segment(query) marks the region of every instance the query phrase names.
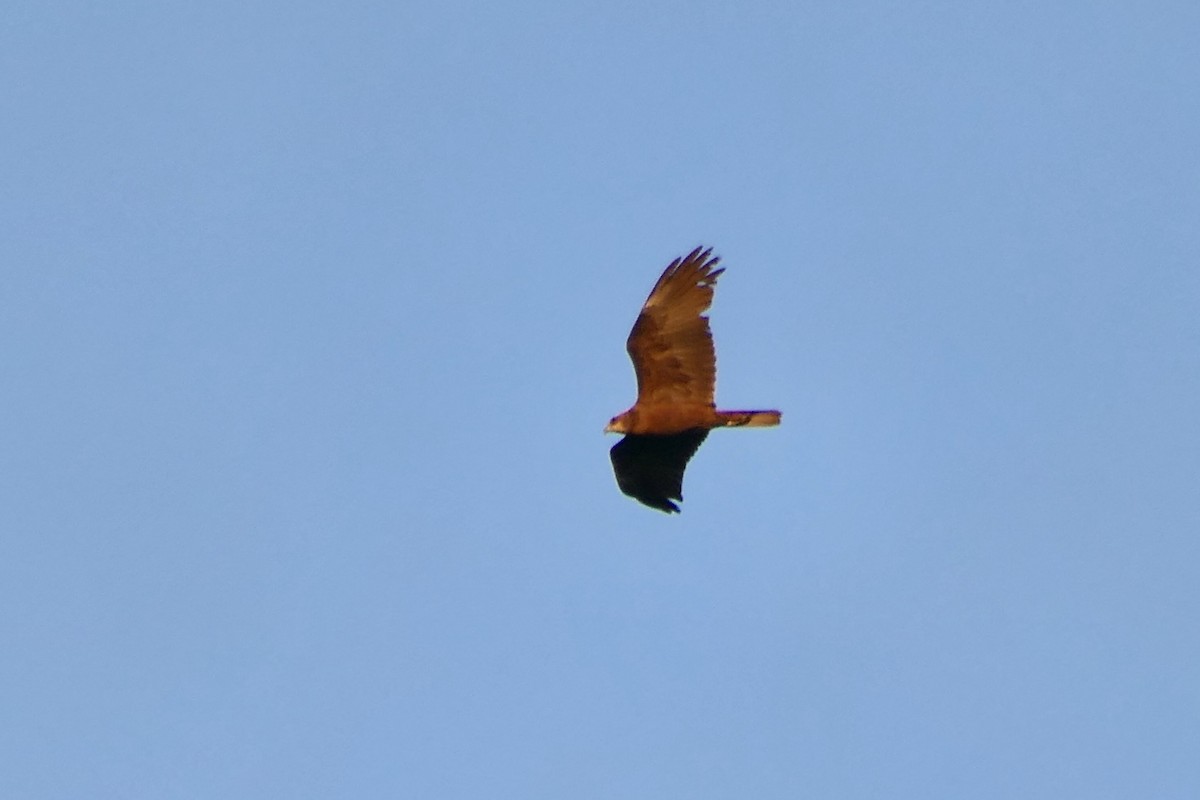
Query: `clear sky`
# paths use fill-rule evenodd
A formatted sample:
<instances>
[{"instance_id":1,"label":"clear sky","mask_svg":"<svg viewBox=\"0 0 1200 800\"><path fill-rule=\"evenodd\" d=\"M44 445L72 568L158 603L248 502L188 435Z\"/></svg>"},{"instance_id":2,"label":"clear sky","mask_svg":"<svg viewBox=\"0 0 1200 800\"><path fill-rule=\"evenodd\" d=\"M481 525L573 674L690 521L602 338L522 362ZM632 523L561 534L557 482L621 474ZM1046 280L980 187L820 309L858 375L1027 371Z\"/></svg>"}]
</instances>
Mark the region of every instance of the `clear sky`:
<instances>
[{"instance_id":1,"label":"clear sky","mask_svg":"<svg viewBox=\"0 0 1200 800\"><path fill-rule=\"evenodd\" d=\"M1200 4L1190 3L635 3L585 2L96 3L16 0L0 20L0 716L0 796L8 798L1200 798ZM699 243L714 246L726 265L712 313L722 406L782 408L780 429L714 432L688 469L682 516L661 515L618 493L601 427L635 398L623 340L661 268Z\"/></svg>"}]
</instances>

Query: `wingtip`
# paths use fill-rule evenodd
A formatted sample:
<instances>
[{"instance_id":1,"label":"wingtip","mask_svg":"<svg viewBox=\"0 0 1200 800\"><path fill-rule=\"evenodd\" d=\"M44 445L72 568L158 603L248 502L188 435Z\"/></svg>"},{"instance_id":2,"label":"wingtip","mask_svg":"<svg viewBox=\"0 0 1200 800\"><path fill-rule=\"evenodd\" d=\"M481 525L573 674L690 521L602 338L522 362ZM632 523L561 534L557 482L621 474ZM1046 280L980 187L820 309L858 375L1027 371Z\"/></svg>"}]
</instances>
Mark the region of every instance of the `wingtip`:
<instances>
[{"instance_id":1,"label":"wingtip","mask_svg":"<svg viewBox=\"0 0 1200 800\"><path fill-rule=\"evenodd\" d=\"M725 271L723 267L717 268L721 261L720 256L712 256L712 247L707 247L702 246L697 247L687 256L681 260L677 259L668 270L672 274L686 271L691 275L696 277L698 283L707 286L713 286L718 276Z\"/></svg>"}]
</instances>

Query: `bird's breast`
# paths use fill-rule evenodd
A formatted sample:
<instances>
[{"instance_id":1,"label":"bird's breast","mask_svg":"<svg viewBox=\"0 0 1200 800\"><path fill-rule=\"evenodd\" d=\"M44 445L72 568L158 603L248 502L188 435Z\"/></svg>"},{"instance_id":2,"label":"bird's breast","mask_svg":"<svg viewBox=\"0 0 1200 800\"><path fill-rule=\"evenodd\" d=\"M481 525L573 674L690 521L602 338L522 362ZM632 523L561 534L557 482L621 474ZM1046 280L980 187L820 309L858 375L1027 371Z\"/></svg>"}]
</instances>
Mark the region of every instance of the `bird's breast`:
<instances>
[{"instance_id":1,"label":"bird's breast","mask_svg":"<svg viewBox=\"0 0 1200 800\"><path fill-rule=\"evenodd\" d=\"M719 425L714 408L708 405L657 404L659 405L636 405L635 425L628 432L637 434L670 435L697 428L711 428Z\"/></svg>"}]
</instances>

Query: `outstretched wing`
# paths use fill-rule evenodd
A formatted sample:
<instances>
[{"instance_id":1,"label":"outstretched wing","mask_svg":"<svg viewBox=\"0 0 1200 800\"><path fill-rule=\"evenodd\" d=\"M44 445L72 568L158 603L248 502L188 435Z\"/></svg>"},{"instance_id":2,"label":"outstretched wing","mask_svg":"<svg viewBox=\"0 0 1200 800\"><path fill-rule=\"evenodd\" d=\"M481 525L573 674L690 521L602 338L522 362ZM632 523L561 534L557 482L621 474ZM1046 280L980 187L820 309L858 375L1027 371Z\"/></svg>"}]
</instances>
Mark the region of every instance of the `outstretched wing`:
<instances>
[{"instance_id":1,"label":"outstretched wing","mask_svg":"<svg viewBox=\"0 0 1200 800\"><path fill-rule=\"evenodd\" d=\"M720 258L710 257L711 249L696 248L686 258L674 260L664 271L647 299L627 341L627 350L634 365L638 384L638 404L713 404L715 384L716 360L708 319L703 314L711 305L716 278L725 270L716 268Z\"/></svg>"},{"instance_id":2,"label":"outstretched wing","mask_svg":"<svg viewBox=\"0 0 1200 800\"><path fill-rule=\"evenodd\" d=\"M671 499L682 501L682 482L686 465L709 433L704 429L691 429L681 433L668 435L627 435L609 450L617 483L622 492L648 506L670 513L677 513L680 509Z\"/></svg>"}]
</instances>

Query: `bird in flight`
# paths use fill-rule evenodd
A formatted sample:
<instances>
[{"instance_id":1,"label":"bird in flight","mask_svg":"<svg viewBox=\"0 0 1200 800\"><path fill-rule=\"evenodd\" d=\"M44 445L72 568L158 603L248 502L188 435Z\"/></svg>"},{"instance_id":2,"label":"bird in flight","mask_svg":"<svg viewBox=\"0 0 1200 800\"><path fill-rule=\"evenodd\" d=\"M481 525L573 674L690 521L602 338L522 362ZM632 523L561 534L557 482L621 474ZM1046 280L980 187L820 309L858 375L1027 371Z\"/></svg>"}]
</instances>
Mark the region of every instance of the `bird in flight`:
<instances>
[{"instance_id":1,"label":"bird in flight","mask_svg":"<svg viewBox=\"0 0 1200 800\"><path fill-rule=\"evenodd\" d=\"M717 411L714 400L716 361L711 333L705 311L710 307L717 278L725 271L717 268L719 257L710 257L711 249L697 248L684 258L674 259L661 275L642 308L625 345L637 376L638 392L634 406L610 420L604 432L626 434L609 452L619 490L648 506L672 514L681 510L672 500L681 500L684 469L711 429L722 427L763 427L779 425L780 410Z\"/></svg>"}]
</instances>

